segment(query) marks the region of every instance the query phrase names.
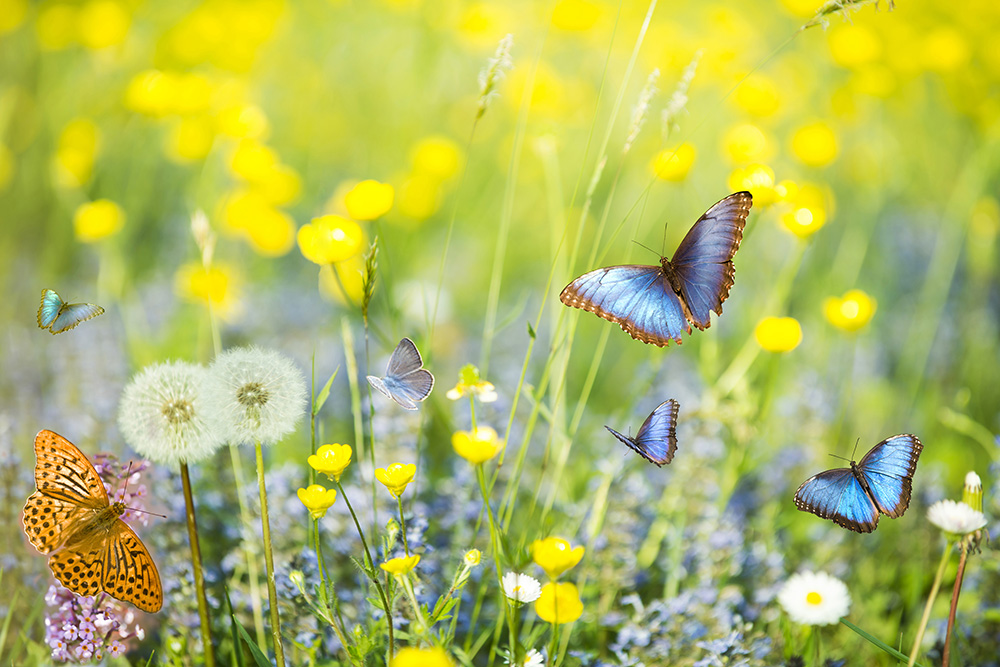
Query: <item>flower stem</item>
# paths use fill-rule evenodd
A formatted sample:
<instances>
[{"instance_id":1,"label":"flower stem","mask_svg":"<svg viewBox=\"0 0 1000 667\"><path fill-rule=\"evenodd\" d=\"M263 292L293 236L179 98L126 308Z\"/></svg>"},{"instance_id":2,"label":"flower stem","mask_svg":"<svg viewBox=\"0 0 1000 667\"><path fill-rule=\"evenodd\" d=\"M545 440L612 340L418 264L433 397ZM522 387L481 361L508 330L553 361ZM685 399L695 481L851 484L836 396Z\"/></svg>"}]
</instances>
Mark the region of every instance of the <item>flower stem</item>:
<instances>
[{"instance_id":1,"label":"flower stem","mask_svg":"<svg viewBox=\"0 0 1000 667\"><path fill-rule=\"evenodd\" d=\"M475 410L475 401L474 394L470 393L469 397L470 403L471 427L473 434L476 434L477 426Z\"/></svg>"},{"instance_id":2,"label":"flower stem","mask_svg":"<svg viewBox=\"0 0 1000 667\"><path fill-rule=\"evenodd\" d=\"M236 483L237 498L240 509L243 548L247 565L247 573L251 595L251 603L255 634L258 641L262 641L265 634L261 601L261 595L258 566L251 539L252 525L250 511L244 493L246 482L244 475L243 465L240 459L237 445L229 445L231 463Z\"/></svg>"},{"instance_id":3,"label":"flower stem","mask_svg":"<svg viewBox=\"0 0 1000 667\"><path fill-rule=\"evenodd\" d=\"M280 667L285 666L275 581L272 548L264 473L264 464L261 444L258 440L255 444L256 463L260 502L262 528L267 581L271 630L274 644L276 664Z\"/></svg>"},{"instance_id":4,"label":"flower stem","mask_svg":"<svg viewBox=\"0 0 1000 667\"><path fill-rule=\"evenodd\" d=\"M913 667L916 661L926 628L934 601L938 592L949 557L953 546L953 542L949 541L940 561L932 587L921 620L910 656L908 663L908 667Z\"/></svg>"},{"instance_id":5,"label":"flower stem","mask_svg":"<svg viewBox=\"0 0 1000 667\"><path fill-rule=\"evenodd\" d=\"M327 583L325 564L319 536L318 519L313 519L313 525L315 540L315 545L321 582L323 600L326 605L331 626L341 642L345 651L350 656L349 646L344 629L344 623L336 596Z\"/></svg>"},{"instance_id":6,"label":"flower stem","mask_svg":"<svg viewBox=\"0 0 1000 667\"><path fill-rule=\"evenodd\" d=\"M950 656L950 643L956 617L957 605L963 581L965 568L967 562L968 548L964 542L961 547L960 559L952 596L942 657L942 667L948 667Z\"/></svg>"},{"instance_id":7,"label":"flower stem","mask_svg":"<svg viewBox=\"0 0 1000 667\"><path fill-rule=\"evenodd\" d=\"M214 667L215 661L211 636L211 627L208 612L208 608L203 575L199 542L192 494L189 473L187 463L183 462L180 466L183 490L185 500L187 525L188 529L192 564L200 622L205 662L206 667Z\"/></svg>"},{"instance_id":8,"label":"flower stem","mask_svg":"<svg viewBox=\"0 0 1000 667\"><path fill-rule=\"evenodd\" d=\"M401 495L397 497L399 514L405 553L408 558L410 556L405 523Z\"/></svg>"}]
</instances>

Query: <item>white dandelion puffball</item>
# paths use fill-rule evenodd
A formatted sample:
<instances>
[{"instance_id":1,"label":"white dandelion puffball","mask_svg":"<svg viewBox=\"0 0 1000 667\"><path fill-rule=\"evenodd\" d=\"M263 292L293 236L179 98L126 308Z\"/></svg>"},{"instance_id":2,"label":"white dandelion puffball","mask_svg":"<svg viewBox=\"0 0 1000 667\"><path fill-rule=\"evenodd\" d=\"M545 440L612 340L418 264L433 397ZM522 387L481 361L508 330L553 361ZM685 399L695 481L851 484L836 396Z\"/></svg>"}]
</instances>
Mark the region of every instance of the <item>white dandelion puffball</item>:
<instances>
[{"instance_id":1,"label":"white dandelion puffball","mask_svg":"<svg viewBox=\"0 0 1000 667\"><path fill-rule=\"evenodd\" d=\"M229 350L219 355L210 367L205 386L207 407L215 426L224 440L236 444L273 444L294 430L305 409L306 391L304 376L291 359L276 351L253 347L242 347Z\"/></svg>"},{"instance_id":2,"label":"white dandelion puffball","mask_svg":"<svg viewBox=\"0 0 1000 667\"><path fill-rule=\"evenodd\" d=\"M946 499L934 503L928 510L928 520L933 524L946 532L961 535L971 533L984 527L987 521L983 513L975 510L965 503Z\"/></svg>"},{"instance_id":3,"label":"white dandelion puffball","mask_svg":"<svg viewBox=\"0 0 1000 667\"><path fill-rule=\"evenodd\" d=\"M837 578L822 572L816 573L806 571L794 575L788 579L778 594L778 601L794 622L811 626L835 624L848 613L851 601L849 592L845 584Z\"/></svg>"},{"instance_id":4,"label":"white dandelion puffball","mask_svg":"<svg viewBox=\"0 0 1000 667\"><path fill-rule=\"evenodd\" d=\"M541 587L539 582L531 576L524 574L512 572L507 572L502 579L502 584L505 595L511 600L520 603L528 603L533 602L538 599L541 593Z\"/></svg>"},{"instance_id":5,"label":"white dandelion puffball","mask_svg":"<svg viewBox=\"0 0 1000 667\"><path fill-rule=\"evenodd\" d=\"M173 465L203 460L211 455L222 443L207 418L204 396L204 383L209 371L200 365L179 361L149 365L133 378L123 392L119 407L119 427L127 443L141 456L155 462Z\"/></svg>"}]
</instances>

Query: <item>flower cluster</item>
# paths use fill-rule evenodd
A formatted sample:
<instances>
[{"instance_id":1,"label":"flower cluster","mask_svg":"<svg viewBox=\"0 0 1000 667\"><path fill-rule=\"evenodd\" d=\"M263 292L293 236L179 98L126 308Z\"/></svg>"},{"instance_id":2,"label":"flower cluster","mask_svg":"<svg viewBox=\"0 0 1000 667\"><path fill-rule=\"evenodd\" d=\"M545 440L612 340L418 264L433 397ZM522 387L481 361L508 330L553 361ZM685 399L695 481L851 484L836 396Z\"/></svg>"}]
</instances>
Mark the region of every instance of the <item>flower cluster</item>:
<instances>
[{"instance_id":1,"label":"flower cluster","mask_svg":"<svg viewBox=\"0 0 1000 667\"><path fill-rule=\"evenodd\" d=\"M143 639L145 631L138 623L136 612L129 606L102 594L95 597L78 596L59 584L50 585L45 598L47 609L45 620L45 642L51 650L51 657L55 662L82 664L102 661L106 656L117 657L124 655L130 639Z\"/></svg>"}]
</instances>

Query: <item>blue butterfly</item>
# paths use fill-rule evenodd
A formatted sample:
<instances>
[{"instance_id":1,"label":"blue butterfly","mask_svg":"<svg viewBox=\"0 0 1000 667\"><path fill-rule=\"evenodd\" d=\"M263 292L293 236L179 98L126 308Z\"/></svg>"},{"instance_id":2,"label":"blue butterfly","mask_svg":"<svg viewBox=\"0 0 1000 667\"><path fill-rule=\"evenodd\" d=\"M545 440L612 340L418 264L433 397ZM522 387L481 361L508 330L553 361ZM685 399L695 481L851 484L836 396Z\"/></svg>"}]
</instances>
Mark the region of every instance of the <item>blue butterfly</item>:
<instances>
[{"instance_id":1,"label":"blue butterfly","mask_svg":"<svg viewBox=\"0 0 1000 667\"><path fill-rule=\"evenodd\" d=\"M679 403L673 399L669 399L658 406L653 410L640 427L634 438L624 435L606 425L605 428L621 441L647 460L659 466L670 463L676 451L676 425L679 407Z\"/></svg>"},{"instance_id":2,"label":"blue butterfly","mask_svg":"<svg viewBox=\"0 0 1000 667\"><path fill-rule=\"evenodd\" d=\"M896 519L906 511L911 497L912 478L923 445L915 435L901 434L886 439L874 446L859 463L850 460L850 468L839 468L817 474L805 481L796 492L794 501L798 509L810 512L856 532L869 533L876 529L880 513Z\"/></svg>"},{"instance_id":3,"label":"blue butterfly","mask_svg":"<svg viewBox=\"0 0 1000 667\"><path fill-rule=\"evenodd\" d=\"M659 266L627 265L602 268L586 273L567 285L559 299L568 306L584 309L617 324L635 339L663 347L672 339L680 345L682 332L692 333L691 324L703 331L710 326L710 310L719 314L733 284L735 271L732 259L739 247L752 202L751 193L743 191L728 196L714 205L696 221L679 245L672 260L662 257Z\"/></svg>"},{"instance_id":4,"label":"blue butterfly","mask_svg":"<svg viewBox=\"0 0 1000 667\"><path fill-rule=\"evenodd\" d=\"M38 326L44 330L48 330L54 335L71 329L83 322L103 314L105 310L100 306L92 304L83 303L69 304L63 301L55 291L50 289L43 289L37 317Z\"/></svg>"},{"instance_id":5,"label":"blue butterfly","mask_svg":"<svg viewBox=\"0 0 1000 667\"><path fill-rule=\"evenodd\" d=\"M426 399L434 386L434 377L430 372L422 368L422 359L413 341L404 337L394 350L388 362L385 377L366 376L371 386L407 410L417 410L417 403Z\"/></svg>"}]
</instances>

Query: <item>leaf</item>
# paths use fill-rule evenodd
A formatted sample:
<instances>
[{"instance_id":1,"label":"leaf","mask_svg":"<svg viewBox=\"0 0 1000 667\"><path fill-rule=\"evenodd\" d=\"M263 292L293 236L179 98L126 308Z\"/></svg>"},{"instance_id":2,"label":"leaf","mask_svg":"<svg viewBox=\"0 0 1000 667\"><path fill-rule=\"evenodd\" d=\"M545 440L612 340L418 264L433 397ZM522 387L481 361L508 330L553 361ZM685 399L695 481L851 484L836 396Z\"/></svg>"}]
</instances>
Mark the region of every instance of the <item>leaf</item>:
<instances>
[{"instance_id":1,"label":"leaf","mask_svg":"<svg viewBox=\"0 0 1000 667\"><path fill-rule=\"evenodd\" d=\"M243 639L250 649L252 655L258 667L273 667L273 665L239 622L233 615L233 619L236 623L239 631Z\"/></svg>"},{"instance_id":2,"label":"leaf","mask_svg":"<svg viewBox=\"0 0 1000 667\"><path fill-rule=\"evenodd\" d=\"M227 607L230 620L231 638L233 642L233 654L237 667L245 667L243 652L240 646L239 635L238 622L235 617L232 606L227 586L224 586L224 590Z\"/></svg>"},{"instance_id":3,"label":"leaf","mask_svg":"<svg viewBox=\"0 0 1000 667\"><path fill-rule=\"evenodd\" d=\"M149 658L146 663L145 667L151 667L153 664L153 657L155 653L155 649L150 655Z\"/></svg>"},{"instance_id":4,"label":"leaf","mask_svg":"<svg viewBox=\"0 0 1000 667\"><path fill-rule=\"evenodd\" d=\"M901 653L847 620L842 618L840 622L868 641L875 646L902 662L909 662L909 657ZM917 662L914 664L918 667L922 667L921 663Z\"/></svg>"},{"instance_id":5,"label":"leaf","mask_svg":"<svg viewBox=\"0 0 1000 667\"><path fill-rule=\"evenodd\" d=\"M312 415L316 416L319 412L326 401L329 395L332 384L339 371L339 366L338 366L328 380L316 398L312 410Z\"/></svg>"},{"instance_id":6,"label":"leaf","mask_svg":"<svg viewBox=\"0 0 1000 667\"><path fill-rule=\"evenodd\" d=\"M528 334L532 339L536 339L536 333L530 322L526 322L527 326Z\"/></svg>"}]
</instances>

